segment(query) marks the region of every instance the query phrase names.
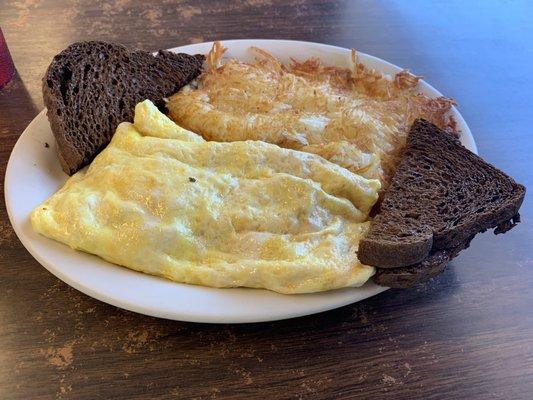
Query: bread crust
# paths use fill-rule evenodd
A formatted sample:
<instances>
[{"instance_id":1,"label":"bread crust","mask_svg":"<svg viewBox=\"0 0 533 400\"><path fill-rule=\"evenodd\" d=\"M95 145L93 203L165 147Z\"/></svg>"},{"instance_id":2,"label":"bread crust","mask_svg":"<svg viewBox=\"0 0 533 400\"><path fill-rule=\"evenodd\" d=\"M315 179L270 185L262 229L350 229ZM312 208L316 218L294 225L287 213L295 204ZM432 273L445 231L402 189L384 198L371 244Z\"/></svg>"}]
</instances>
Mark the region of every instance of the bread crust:
<instances>
[{"instance_id":1,"label":"bread crust","mask_svg":"<svg viewBox=\"0 0 533 400\"><path fill-rule=\"evenodd\" d=\"M385 239L372 237L364 238L359 245L359 259L363 264L372 265L378 265L382 268L395 268L418 263L425 259L431 250L433 245L433 233L427 232L425 236L416 241L411 243L407 246L403 243L392 240L388 241Z\"/></svg>"},{"instance_id":2,"label":"bread crust","mask_svg":"<svg viewBox=\"0 0 533 400\"><path fill-rule=\"evenodd\" d=\"M74 43L54 57L43 78L42 90L48 118L57 144L56 151L63 170L70 175L89 163L109 142L118 124L124 121L132 121L135 104L149 98L160 107L164 106L163 98L170 96L197 76L201 71L204 55L177 54L166 51L159 51L155 56L151 53L127 48L118 44L95 41Z\"/></svg>"},{"instance_id":3,"label":"bread crust","mask_svg":"<svg viewBox=\"0 0 533 400\"><path fill-rule=\"evenodd\" d=\"M447 262L468 246L474 235L496 227L495 234L503 233L513 227L519 220L518 212L525 195L525 187L465 148L451 135L425 120L417 120L411 128L402 160L381 203L379 212L373 220L368 235L360 241L358 256L362 263L379 267L373 281L392 287L406 287L443 271Z\"/></svg>"}]
</instances>

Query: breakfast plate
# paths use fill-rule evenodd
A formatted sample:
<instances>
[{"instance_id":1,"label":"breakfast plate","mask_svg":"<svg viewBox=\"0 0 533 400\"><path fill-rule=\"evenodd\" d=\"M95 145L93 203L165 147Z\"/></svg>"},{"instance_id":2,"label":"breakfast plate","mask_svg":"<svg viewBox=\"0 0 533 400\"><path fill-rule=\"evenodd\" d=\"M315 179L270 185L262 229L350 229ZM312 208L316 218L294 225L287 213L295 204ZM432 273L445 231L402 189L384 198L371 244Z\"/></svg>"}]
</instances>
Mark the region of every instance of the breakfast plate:
<instances>
[{"instance_id":1,"label":"breakfast plate","mask_svg":"<svg viewBox=\"0 0 533 400\"><path fill-rule=\"evenodd\" d=\"M74 250L62 244L39 235L32 229L29 217L31 211L59 189L66 182L67 176L62 170L54 151L54 140L46 114L43 110L28 126L20 137L11 154L7 168L5 182L5 197L9 217L16 233L25 247L41 264L60 279L85 294L115 306L147 315L183 321L219 323L236 323L270 321L306 315L329 310L359 301L382 292L387 289L370 282L359 288L348 288L310 294L285 295L265 290L240 288L220 289L177 283L117 266L92 255ZM351 54L349 49L315 43L279 40L230 40L223 43L228 49L227 56L249 61L255 55L249 50L252 45L264 49L285 62L291 57L296 59L319 58L326 64L346 67L350 66ZM395 74L402 69L385 61L359 52L358 61L369 67L386 74ZM468 127L455 107L452 111L456 120L463 144L472 151L477 152L474 140ZM213 42L174 47L171 51L195 54L209 52ZM432 97L441 96L439 92L422 80L418 85L421 92Z\"/></svg>"}]
</instances>

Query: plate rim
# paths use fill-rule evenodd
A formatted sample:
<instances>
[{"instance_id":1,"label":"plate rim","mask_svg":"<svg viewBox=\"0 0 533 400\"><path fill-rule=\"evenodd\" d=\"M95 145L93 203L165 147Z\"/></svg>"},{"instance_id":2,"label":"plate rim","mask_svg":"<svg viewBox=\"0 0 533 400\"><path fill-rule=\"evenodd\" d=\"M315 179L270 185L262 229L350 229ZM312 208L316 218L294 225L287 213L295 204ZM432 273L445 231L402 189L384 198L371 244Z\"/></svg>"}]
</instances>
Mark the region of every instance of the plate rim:
<instances>
[{"instance_id":1,"label":"plate rim","mask_svg":"<svg viewBox=\"0 0 533 400\"><path fill-rule=\"evenodd\" d=\"M4 196L9 220L18 238L32 257L56 277L75 289L91 297L117 307L141 314L172 320L207 323L251 323L281 320L314 314L334 309L363 300L381 293L389 289L375 284L371 294L360 299L356 300L348 296L334 305L328 304L313 307L309 310L290 313L271 312L258 316L227 317L223 315L200 315L182 310L171 315L167 312L146 306L141 302L131 303L102 292L73 279L43 257L35 248L30 238L26 236L18 222L14 220L14 214L11 193L11 180L15 178L13 170L14 156L18 147L23 145L23 138L44 119L47 124L46 108L38 113L26 127L17 140L10 154L6 169L4 184ZM315 42L291 40L263 39L235 39L233 40L220 40L227 48L234 44L246 44L259 46L266 42L271 44L284 43L290 45L305 44L320 48L329 48L337 52L347 52L351 49ZM463 127L462 137L466 139L469 149L477 154L477 147L473 136L468 126L459 111L453 106L453 113L459 125ZM175 47L166 50L176 52L185 52L196 47L211 45L215 42L203 42ZM397 70L401 68L385 60L362 52L357 52L362 56ZM425 81L420 81L438 95L443 96L439 91ZM239 290L242 288L208 288L212 290ZM196 286L175 282L171 283L178 285ZM144 277L148 276L139 272L131 271ZM269 292L265 289L245 289ZM322 292L314 295L325 295L329 292ZM360 289L364 287L358 288L346 288L341 290ZM304 295L280 295L291 297Z\"/></svg>"}]
</instances>

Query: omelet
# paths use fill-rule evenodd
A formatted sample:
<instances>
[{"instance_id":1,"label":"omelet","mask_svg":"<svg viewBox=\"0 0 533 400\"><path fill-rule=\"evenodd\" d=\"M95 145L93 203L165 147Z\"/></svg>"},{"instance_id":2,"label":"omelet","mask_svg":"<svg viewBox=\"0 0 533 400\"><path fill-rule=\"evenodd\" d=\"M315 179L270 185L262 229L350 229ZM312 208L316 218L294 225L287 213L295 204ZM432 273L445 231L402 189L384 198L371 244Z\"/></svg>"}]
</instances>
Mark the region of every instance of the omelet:
<instances>
[{"instance_id":1,"label":"omelet","mask_svg":"<svg viewBox=\"0 0 533 400\"><path fill-rule=\"evenodd\" d=\"M36 232L76 249L97 255L108 261L134 270L167 278L179 282L217 287L240 287L263 288L282 293L306 293L362 285L374 274L374 268L360 263L357 257L358 243L369 227L368 214L378 197L381 182L357 175L317 155L284 148L259 141L213 142L180 127L163 114L148 100L136 105L134 123L120 123L111 142L95 159L87 169L72 176L61 189L31 213L31 222Z\"/></svg>"},{"instance_id":2,"label":"omelet","mask_svg":"<svg viewBox=\"0 0 533 400\"><path fill-rule=\"evenodd\" d=\"M455 101L444 97L430 98L420 93L417 87L420 78L404 71L392 76L383 75L357 62L356 53L352 50L352 65L349 69L327 66L315 58L285 65L263 50L252 48L259 58L249 64L236 59L221 60L225 51L220 42L216 42L207 57L208 67L195 83L185 87L169 99L170 116L176 123L201 135L208 140L224 141L261 140L284 147L317 154L357 174L381 181L384 188L388 185L399 161L409 128L416 118L423 118L444 129L454 130L455 122L449 112Z\"/></svg>"}]
</instances>

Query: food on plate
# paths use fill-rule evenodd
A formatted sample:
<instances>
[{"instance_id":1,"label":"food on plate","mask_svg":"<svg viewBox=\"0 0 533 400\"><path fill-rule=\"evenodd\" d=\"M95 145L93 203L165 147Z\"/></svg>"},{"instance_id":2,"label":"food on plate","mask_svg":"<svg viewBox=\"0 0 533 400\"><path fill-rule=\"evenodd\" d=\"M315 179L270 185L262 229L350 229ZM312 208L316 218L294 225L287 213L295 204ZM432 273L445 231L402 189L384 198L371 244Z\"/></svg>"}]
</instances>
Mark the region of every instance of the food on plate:
<instances>
[{"instance_id":1,"label":"food on plate","mask_svg":"<svg viewBox=\"0 0 533 400\"><path fill-rule=\"evenodd\" d=\"M148 100L136 105L134 123L120 123L110 143L93 161L88 169L78 172L68 180L64 187L31 213L31 222L37 232L77 249L97 255L109 261L132 269L182 282L218 287L244 287L264 288L283 293L306 293L364 284L372 275L375 269L360 263L357 258L358 242L369 227L368 214L378 197L379 181L362 177L316 155L297 151L258 141L224 142L205 141L201 137L174 124Z\"/></svg>"},{"instance_id":2,"label":"food on plate","mask_svg":"<svg viewBox=\"0 0 533 400\"><path fill-rule=\"evenodd\" d=\"M496 234L505 232L513 227L519 220L518 212L525 195L525 187L462 146L457 139L427 121L417 120L411 128L402 160L381 202L379 212L372 221L370 229L360 243L358 254L361 262L378 267L375 279L380 284L396 287L405 287L443 271L448 261L469 245L475 234L494 228Z\"/></svg>"},{"instance_id":3,"label":"food on plate","mask_svg":"<svg viewBox=\"0 0 533 400\"><path fill-rule=\"evenodd\" d=\"M49 121L57 143L56 150L63 169L67 174L71 175L90 162L109 142L119 122L132 121L135 104L145 99L149 99L159 105L163 105L162 99L176 92L200 73L204 57L200 55L177 54L167 51L159 51L156 55L138 50L132 50L118 44L94 41L74 43L54 57L43 79L43 95Z\"/></svg>"},{"instance_id":4,"label":"food on plate","mask_svg":"<svg viewBox=\"0 0 533 400\"><path fill-rule=\"evenodd\" d=\"M419 78L405 71L389 77L357 63L355 50L351 54L351 68L328 66L314 58L285 65L265 51L253 48L259 58L251 64L234 59L222 60L225 49L217 41L207 56L206 70L202 72L203 57L161 51L156 55L103 42L77 42L55 57L44 78L43 93L63 170L72 176L61 190L32 212L31 221L36 232L119 265L180 282L210 286L264 288L282 293L308 293L361 285L371 278L383 286L407 287L441 273L449 261L469 245L475 234L493 228L500 234L516 225L526 188L463 147L457 139L456 124L450 112L454 101L445 97L431 98L419 93ZM169 95L169 118L161 112ZM89 169L77 171L90 162Z\"/></svg>"},{"instance_id":5,"label":"food on plate","mask_svg":"<svg viewBox=\"0 0 533 400\"><path fill-rule=\"evenodd\" d=\"M452 252L444 250L433 252L421 262L410 266L395 268L376 268L376 272L372 280L379 285L394 288L408 288L418 283L426 281L438 275L444 271L447 266L449 261L456 256L458 252L468 247L468 243L464 246L455 248Z\"/></svg>"},{"instance_id":6,"label":"food on plate","mask_svg":"<svg viewBox=\"0 0 533 400\"><path fill-rule=\"evenodd\" d=\"M170 116L178 125L202 135L205 139L219 141L260 140L286 147L316 154L367 178L378 178L386 188L399 160L410 125L417 118L424 118L447 130L453 130L456 124L449 112L454 101L443 97L433 99L420 93L417 87L420 78L404 70L391 78L357 63L356 52L352 52L351 68L326 66L316 58L285 65L263 50L255 49L259 59L251 64L236 59L222 60L225 49L217 41L207 57L207 70L192 84L185 87L169 99L168 107Z\"/></svg>"}]
</instances>

